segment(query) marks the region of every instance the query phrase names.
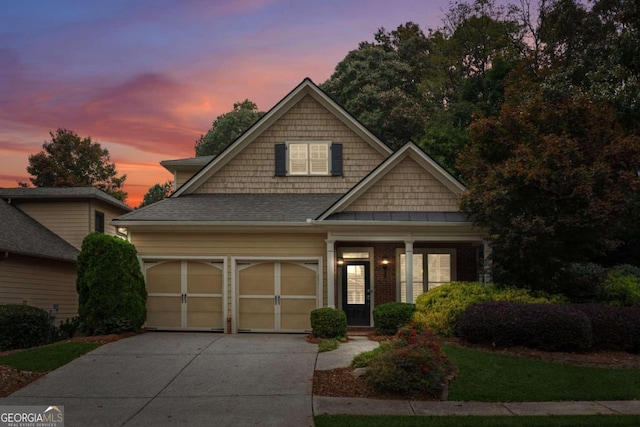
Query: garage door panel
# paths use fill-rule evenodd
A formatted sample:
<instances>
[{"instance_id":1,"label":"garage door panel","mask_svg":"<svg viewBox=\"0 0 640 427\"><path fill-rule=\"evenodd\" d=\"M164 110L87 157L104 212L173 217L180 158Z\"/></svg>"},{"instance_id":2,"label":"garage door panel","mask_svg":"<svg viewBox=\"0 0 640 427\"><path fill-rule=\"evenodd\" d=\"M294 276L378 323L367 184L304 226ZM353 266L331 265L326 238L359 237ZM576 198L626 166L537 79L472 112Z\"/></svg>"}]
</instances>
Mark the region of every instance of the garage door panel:
<instances>
[{"instance_id":1,"label":"garage door panel","mask_svg":"<svg viewBox=\"0 0 640 427\"><path fill-rule=\"evenodd\" d=\"M222 285L223 277L222 270L209 264L198 262L187 262L188 286L188 293L203 293L222 294Z\"/></svg>"},{"instance_id":2,"label":"garage door panel","mask_svg":"<svg viewBox=\"0 0 640 427\"><path fill-rule=\"evenodd\" d=\"M239 301L239 329L275 329L275 308L273 298L267 298L261 299L255 298L241 298Z\"/></svg>"},{"instance_id":3,"label":"garage door panel","mask_svg":"<svg viewBox=\"0 0 640 427\"><path fill-rule=\"evenodd\" d=\"M147 293L181 293L181 262L166 262L150 267L147 271Z\"/></svg>"},{"instance_id":4,"label":"garage door panel","mask_svg":"<svg viewBox=\"0 0 640 427\"><path fill-rule=\"evenodd\" d=\"M147 301L147 325L152 325L156 327L166 327L177 328L181 327L181 312L182 308L181 297L177 296L148 296Z\"/></svg>"},{"instance_id":5,"label":"garage door panel","mask_svg":"<svg viewBox=\"0 0 640 427\"><path fill-rule=\"evenodd\" d=\"M274 277L275 267L273 263L264 263L242 268L239 274L240 278L239 285L239 291L240 295L258 295L273 294L275 279Z\"/></svg>"},{"instance_id":6,"label":"garage door panel","mask_svg":"<svg viewBox=\"0 0 640 427\"><path fill-rule=\"evenodd\" d=\"M189 297L187 300L187 327L198 328L220 328L223 326L222 315L222 297Z\"/></svg>"},{"instance_id":7,"label":"garage door panel","mask_svg":"<svg viewBox=\"0 0 640 427\"><path fill-rule=\"evenodd\" d=\"M310 317L310 312L316 308L316 299L286 299L282 296L281 303L281 329L286 330L311 330Z\"/></svg>"},{"instance_id":8,"label":"garage door panel","mask_svg":"<svg viewBox=\"0 0 640 427\"><path fill-rule=\"evenodd\" d=\"M282 263L281 268L281 295L296 295L315 296L316 294L317 282L317 272L313 269L302 265L290 263Z\"/></svg>"}]
</instances>

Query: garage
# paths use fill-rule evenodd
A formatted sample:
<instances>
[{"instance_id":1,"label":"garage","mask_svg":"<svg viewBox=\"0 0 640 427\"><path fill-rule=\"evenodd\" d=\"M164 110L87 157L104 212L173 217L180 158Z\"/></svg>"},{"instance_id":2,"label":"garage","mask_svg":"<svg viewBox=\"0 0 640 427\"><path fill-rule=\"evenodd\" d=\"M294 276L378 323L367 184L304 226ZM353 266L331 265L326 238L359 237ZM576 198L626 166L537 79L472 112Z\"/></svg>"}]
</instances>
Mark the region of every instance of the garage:
<instances>
[{"instance_id":1,"label":"garage","mask_svg":"<svg viewBox=\"0 0 640 427\"><path fill-rule=\"evenodd\" d=\"M147 290L147 329L224 331L225 314L223 310L224 298L224 263L204 260L153 260L144 262Z\"/></svg>"},{"instance_id":2,"label":"garage","mask_svg":"<svg viewBox=\"0 0 640 427\"><path fill-rule=\"evenodd\" d=\"M310 312L318 307L320 284L320 270L318 261L289 260L277 261L236 261L237 299L237 332L310 332Z\"/></svg>"}]
</instances>

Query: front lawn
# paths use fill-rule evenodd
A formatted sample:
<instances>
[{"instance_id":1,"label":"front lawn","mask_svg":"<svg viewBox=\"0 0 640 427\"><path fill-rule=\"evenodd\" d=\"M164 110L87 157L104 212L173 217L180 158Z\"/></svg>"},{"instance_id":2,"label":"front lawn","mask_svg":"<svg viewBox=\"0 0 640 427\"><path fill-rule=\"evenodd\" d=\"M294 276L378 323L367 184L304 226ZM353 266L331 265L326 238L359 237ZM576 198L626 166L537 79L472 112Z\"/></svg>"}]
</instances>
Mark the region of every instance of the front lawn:
<instances>
[{"instance_id":1,"label":"front lawn","mask_svg":"<svg viewBox=\"0 0 640 427\"><path fill-rule=\"evenodd\" d=\"M474 401L500 401L504 402L594 400L621 400L640 399L640 369L622 369L586 367L541 361L480 351L467 348L445 345L443 350L458 369L458 376L450 386L449 400Z\"/></svg>"},{"instance_id":2,"label":"front lawn","mask_svg":"<svg viewBox=\"0 0 640 427\"><path fill-rule=\"evenodd\" d=\"M8 366L22 371L41 372L48 372L66 364L80 356L100 346L100 343L92 342L58 342L53 344L12 353L4 356L0 356L0 365Z\"/></svg>"}]
</instances>

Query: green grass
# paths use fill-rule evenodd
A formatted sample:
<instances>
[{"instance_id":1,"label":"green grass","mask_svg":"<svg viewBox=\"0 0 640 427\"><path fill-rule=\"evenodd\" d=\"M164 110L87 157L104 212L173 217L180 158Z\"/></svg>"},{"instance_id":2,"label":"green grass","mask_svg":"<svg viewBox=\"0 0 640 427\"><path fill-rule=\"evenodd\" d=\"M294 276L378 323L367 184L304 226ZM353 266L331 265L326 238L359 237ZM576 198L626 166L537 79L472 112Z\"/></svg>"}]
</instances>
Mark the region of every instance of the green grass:
<instances>
[{"instance_id":1,"label":"green grass","mask_svg":"<svg viewBox=\"0 0 640 427\"><path fill-rule=\"evenodd\" d=\"M384 427L391 426L414 427L511 427L515 426L528 427L625 427L638 426L640 422L640 417L631 415L625 416L612 415L608 416L603 415L595 416L562 416L498 417L454 416L356 416L338 415L332 416L325 415L314 417L315 427Z\"/></svg>"},{"instance_id":2,"label":"green grass","mask_svg":"<svg viewBox=\"0 0 640 427\"><path fill-rule=\"evenodd\" d=\"M327 339L322 339L319 345L319 352L325 352L334 350L338 348L339 341L335 338L329 338Z\"/></svg>"},{"instance_id":3,"label":"green grass","mask_svg":"<svg viewBox=\"0 0 640 427\"><path fill-rule=\"evenodd\" d=\"M45 372L53 370L68 363L78 357L100 346L100 344L91 342L60 342L49 345L25 350L0 357L0 365L8 366L19 370Z\"/></svg>"},{"instance_id":4,"label":"green grass","mask_svg":"<svg viewBox=\"0 0 640 427\"><path fill-rule=\"evenodd\" d=\"M369 362L388 347L388 344L384 343L380 343L380 345L372 350L361 353L355 356L352 362L352 366L359 368L368 366Z\"/></svg>"},{"instance_id":5,"label":"green grass","mask_svg":"<svg viewBox=\"0 0 640 427\"><path fill-rule=\"evenodd\" d=\"M445 345L443 350L458 369L458 376L450 386L449 400L478 401L551 401L576 400L619 400L640 399L640 369L614 369L585 367L540 361Z\"/></svg>"}]
</instances>

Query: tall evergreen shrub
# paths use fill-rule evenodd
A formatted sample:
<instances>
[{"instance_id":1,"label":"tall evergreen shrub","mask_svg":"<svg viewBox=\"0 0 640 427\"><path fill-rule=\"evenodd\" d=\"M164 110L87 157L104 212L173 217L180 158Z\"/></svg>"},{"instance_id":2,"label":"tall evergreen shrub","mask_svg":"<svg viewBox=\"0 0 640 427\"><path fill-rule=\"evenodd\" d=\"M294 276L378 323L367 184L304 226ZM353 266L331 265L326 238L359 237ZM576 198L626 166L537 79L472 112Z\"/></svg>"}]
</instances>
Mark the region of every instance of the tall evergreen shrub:
<instances>
[{"instance_id":1,"label":"tall evergreen shrub","mask_svg":"<svg viewBox=\"0 0 640 427\"><path fill-rule=\"evenodd\" d=\"M76 285L79 296L79 317L87 332L95 334L116 333L140 328L146 320L146 288L134 245L119 238L98 233L92 233L84 239L77 263L78 267L78 274Z\"/></svg>"}]
</instances>

